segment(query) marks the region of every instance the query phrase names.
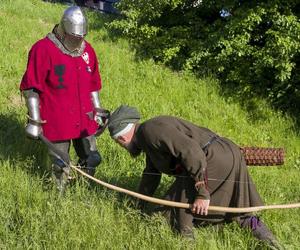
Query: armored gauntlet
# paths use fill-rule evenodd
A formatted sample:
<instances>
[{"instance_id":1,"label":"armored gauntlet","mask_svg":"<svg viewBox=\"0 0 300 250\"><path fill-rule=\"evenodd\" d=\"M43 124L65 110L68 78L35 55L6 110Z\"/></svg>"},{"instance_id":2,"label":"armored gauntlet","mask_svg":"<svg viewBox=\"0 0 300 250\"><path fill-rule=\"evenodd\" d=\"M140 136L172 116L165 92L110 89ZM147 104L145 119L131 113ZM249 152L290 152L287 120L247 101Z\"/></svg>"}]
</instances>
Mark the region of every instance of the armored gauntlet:
<instances>
[{"instance_id":1,"label":"armored gauntlet","mask_svg":"<svg viewBox=\"0 0 300 250\"><path fill-rule=\"evenodd\" d=\"M94 119L97 123L99 126L96 133L96 136L100 135L105 129L106 128L107 120L109 117L110 113L108 110L101 108L100 102L99 95L97 91L93 91L95 92L91 92L91 97L94 108L94 114L93 112Z\"/></svg>"},{"instance_id":2,"label":"armored gauntlet","mask_svg":"<svg viewBox=\"0 0 300 250\"><path fill-rule=\"evenodd\" d=\"M27 136L33 139L38 139L39 135L42 133L42 129L41 125L46 122L41 120L40 116L39 103L39 96L37 92L36 92L32 89L28 90L23 91L23 94L26 100L26 104L28 111L28 122L25 128L25 133L26 131Z\"/></svg>"}]
</instances>

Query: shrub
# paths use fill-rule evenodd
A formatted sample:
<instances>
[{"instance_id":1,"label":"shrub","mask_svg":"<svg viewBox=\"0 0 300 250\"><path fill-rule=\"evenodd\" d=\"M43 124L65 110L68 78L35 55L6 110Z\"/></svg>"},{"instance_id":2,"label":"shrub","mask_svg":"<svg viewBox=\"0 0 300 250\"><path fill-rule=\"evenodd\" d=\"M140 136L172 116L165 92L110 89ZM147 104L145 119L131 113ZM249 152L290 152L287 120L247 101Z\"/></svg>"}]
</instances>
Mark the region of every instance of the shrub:
<instances>
[{"instance_id":1,"label":"shrub","mask_svg":"<svg viewBox=\"0 0 300 250\"><path fill-rule=\"evenodd\" d=\"M241 97L259 95L266 97L274 104L284 109L289 108L299 110L300 105L299 75L300 41L299 4L295 1L285 1L281 0L273 1L240 1L235 0L205 1L164 0L146 1L122 0L119 7L126 18L116 20L109 25L111 29L117 29L129 37L139 56L153 58L166 64L176 69L182 69L191 70L201 75L211 72L217 75L223 85L235 89L235 94Z\"/></svg>"}]
</instances>

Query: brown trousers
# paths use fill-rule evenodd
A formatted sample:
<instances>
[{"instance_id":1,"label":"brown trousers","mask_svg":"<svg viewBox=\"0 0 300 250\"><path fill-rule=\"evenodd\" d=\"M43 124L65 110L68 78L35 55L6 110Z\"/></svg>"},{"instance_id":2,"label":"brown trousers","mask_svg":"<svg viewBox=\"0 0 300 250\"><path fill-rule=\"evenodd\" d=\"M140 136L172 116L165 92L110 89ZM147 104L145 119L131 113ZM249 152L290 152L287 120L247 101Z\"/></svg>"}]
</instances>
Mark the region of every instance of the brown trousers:
<instances>
[{"instance_id":1,"label":"brown trousers","mask_svg":"<svg viewBox=\"0 0 300 250\"><path fill-rule=\"evenodd\" d=\"M192 233L192 229L194 225L193 223L194 217L190 210L191 209L184 209L171 207L159 206L154 209L153 213L162 213L163 216L167 218L172 228L179 233L183 235L188 235ZM188 203L193 203L195 198L196 192L193 179L185 174L183 174L176 177L176 179L167 192L164 199L172 201Z\"/></svg>"},{"instance_id":2,"label":"brown trousers","mask_svg":"<svg viewBox=\"0 0 300 250\"><path fill-rule=\"evenodd\" d=\"M167 219L173 229L182 235L188 237L193 237L192 227L199 226L216 225L236 221L241 228L251 230L253 236L259 240L263 241L276 249L281 249L281 247L272 233L262 221L260 221L258 217L247 214L237 216L233 214L229 215L225 214L210 213L206 216L195 215L191 213L190 209L185 209L169 207L159 207L154 210L154 213L161 212ZM165 195L165 199L178 202L193 203L196 196L196 192L193 179L185 174L183 174L178 176Z\"/></svg>"}]
</instances>

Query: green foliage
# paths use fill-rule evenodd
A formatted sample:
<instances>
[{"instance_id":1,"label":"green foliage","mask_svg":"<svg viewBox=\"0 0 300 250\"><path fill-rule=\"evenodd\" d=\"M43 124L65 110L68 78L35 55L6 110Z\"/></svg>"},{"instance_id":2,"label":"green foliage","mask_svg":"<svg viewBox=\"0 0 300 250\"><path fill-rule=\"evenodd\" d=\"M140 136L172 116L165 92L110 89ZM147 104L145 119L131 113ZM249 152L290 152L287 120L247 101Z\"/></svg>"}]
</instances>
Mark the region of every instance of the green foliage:
<instances>
[{"instance_id":1,"label":"green foliage","mask_svg":"<svg viewBox=\"0 0 300 250\"><path fill-rule=\"evenodd\" d=\"M117 20L110 24L111 28L120 30L130 38L139 55L153 58L177 69L184 69L191 70L200 75L211 73L217 74L224 87L234 88L237 96L244 98L259 95L266 97L273 103L284 109L290 108L298 113L300 106L299 71L300 61L300 37L299 4L295 1L266 1L260 2L232 0L222 1L183 1L178 0L152 1L139 1L123 0L119 7L123 12L126 18Z\"/></svg>"}]
</instances>

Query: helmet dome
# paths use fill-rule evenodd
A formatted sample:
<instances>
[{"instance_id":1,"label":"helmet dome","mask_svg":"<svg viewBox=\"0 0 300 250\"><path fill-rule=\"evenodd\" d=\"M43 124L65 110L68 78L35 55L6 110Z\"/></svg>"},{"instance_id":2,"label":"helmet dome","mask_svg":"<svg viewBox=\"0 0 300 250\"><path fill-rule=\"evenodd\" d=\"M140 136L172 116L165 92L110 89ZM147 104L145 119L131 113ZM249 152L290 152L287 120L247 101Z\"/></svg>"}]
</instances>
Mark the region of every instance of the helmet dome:
<instances>
[{"instance_id":1,"label":"helmet dome","mask_svg":"<svg viewBox=\"0 0 300 250\"><path fill-rule=\"evenodd\" d=\"M87 33L87 21L81 9L77 6L71 6L65 10L61 20L60 24L63 29L65 33L78 37L84 37Z\"/></svg>"}]
</instances>

